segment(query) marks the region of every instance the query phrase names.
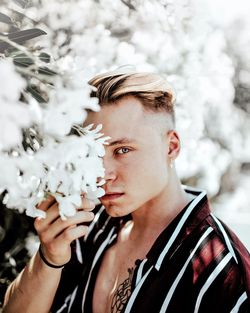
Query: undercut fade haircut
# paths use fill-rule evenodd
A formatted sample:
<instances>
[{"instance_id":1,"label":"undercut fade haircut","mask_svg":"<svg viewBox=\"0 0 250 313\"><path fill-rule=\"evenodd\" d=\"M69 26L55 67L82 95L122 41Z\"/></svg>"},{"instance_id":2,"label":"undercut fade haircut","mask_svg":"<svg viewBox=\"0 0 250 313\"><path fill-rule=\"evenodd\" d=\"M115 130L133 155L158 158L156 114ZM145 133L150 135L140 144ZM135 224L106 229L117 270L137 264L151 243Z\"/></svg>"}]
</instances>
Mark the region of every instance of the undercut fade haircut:
<instances>
[{"instance_id":1,"label":"undercut fade haircut","mask_svg":"<svg viewBox=\"0 0 250 313\"><path fill-rule=\"evenodd\" d=\"M154 112L165 112L169 114L173 123L175 122L175 114L174 106L175 100L173 91L165 79L161 76L155 73L127 71L115 71L100 74L92 78L89 82L90 85L94 87L90 96L98 98L100 106L116 104L114 103L123 97L131 95L140 100L145 109Z\"/></svg>"}]
</instances>

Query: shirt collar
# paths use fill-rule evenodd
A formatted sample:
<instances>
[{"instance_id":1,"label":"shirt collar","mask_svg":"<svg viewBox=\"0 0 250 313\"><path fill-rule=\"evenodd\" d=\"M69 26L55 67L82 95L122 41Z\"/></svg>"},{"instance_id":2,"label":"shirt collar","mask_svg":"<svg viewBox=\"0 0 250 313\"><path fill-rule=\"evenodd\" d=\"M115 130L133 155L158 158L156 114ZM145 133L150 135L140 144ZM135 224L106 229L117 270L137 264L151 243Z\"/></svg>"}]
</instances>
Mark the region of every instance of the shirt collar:
<instances>
[{"instance_id":1,"label":"shirt collar","mask_svg":"<svg viewBox=\"0 0 250 313\"><path fill-rule=\"evenodd\" d=\"M189 234L210 214L210 210L208 201L207 196L205 191L192 188L187 186L183 186L184 190L188 193L192 194L196 197L188 204L182 210L162 232L158 237L151 248L146 257L151 264L154 264L156 269L159 270L163 262L166 257L170 257L173 253L182 243Z\"/></svg>"}]
</instances>

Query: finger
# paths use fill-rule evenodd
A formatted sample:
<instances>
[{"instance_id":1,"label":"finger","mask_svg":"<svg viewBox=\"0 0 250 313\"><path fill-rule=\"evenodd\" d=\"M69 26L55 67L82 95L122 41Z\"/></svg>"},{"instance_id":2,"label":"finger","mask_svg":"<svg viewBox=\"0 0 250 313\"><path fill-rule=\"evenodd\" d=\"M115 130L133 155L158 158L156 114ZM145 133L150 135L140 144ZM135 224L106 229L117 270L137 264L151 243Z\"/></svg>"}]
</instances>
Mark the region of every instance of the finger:
<instances>
[{"instance_id":1,"label":"finger","mask_svg":"<svg viewBox=\"0 0 250 313\"><path fill-rule=\"evenodd\" d=\"M82 209L85 211L91 211L95 208L95 204L94 201L90 200L85 197L82 196Z\"/></svg>"},{"instance_id":2,"label":"finger","mask_svg":"<svg viewBox=\"0 0 250 313\"><path fill-rule=\"evenodd\" d=\"M60 217L47 228L47 230L42 233L41 234L41 238L43 242L48 242L58 236L64 231L72 226L74 226L77 224L79 224L92 221L94 218L94 213L90 212L79 211L72 217L65 219L67 220L62 220Z\"/></svg>"},{"instance_id":3,"label":"finger","mask_svg":"<svg viewBox=\"0 0 250 313\"><path fill-rule=\"evenodd\" d=\"M38 218L36 219L34 224L35 228L38 232L42 232L46 230L49 226L51 224L60 216L59 211L58 204L56 201L46 212L46 217L44 218Z\"/></svg>"},{"instance_id":4,"label":"finger","mask_svg":"<svg viewBox=\"0 0 250 313\"><path fill-rule=\"evenodd\" d=\"M46 213L46 217L44 221L45 221L49 224L52 224L56 219L60 217L59 205L57 201L56 203L55 203L48 209Z\"/></svg>"},{"instance_id":5,"label":"finger","mask_svg":"<svg viewBox=\"0 0 250 313\"><path fill-rule=\"evenodd\" d=\"M37 206L40 210L47 211L47 210L52 204L56 203L56 199L51 195L49 195L47 199L44 200Z\"/></svg>"},{"instance_id":6,"label":"finger","mask_svg":"<svg viewBox=\"0 0 250 313\"><path fill-rule=\"evenodd\" d=\"M69 227L56 238L54 243L58 245L65 245L65 243L71 244L70 243L73 241L77 239L86 235L88 231L89 227L85 225L78 225L80 226L73 227Z\"/></svg>"}]
</instances>

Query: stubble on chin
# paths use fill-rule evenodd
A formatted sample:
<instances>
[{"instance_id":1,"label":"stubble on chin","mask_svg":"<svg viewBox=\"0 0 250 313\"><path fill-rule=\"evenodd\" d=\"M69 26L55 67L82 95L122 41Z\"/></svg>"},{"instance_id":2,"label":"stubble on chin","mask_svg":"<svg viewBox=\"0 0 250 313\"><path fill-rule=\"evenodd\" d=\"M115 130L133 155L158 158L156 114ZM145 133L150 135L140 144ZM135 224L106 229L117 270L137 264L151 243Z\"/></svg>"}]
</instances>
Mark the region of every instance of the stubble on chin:
<instances>
[{"instance_id":1,"label":"stubble on chin","mask_svg":"<svg viewBox=\"0 0 250 313\"><path fill-rule=\"evenodd\" d=\"M109 205L104 206L108 215L110 215L112 217L122 217L127 215L127 212L126 212L116 205L109 204Z\"/></svg>"}]
</instances>

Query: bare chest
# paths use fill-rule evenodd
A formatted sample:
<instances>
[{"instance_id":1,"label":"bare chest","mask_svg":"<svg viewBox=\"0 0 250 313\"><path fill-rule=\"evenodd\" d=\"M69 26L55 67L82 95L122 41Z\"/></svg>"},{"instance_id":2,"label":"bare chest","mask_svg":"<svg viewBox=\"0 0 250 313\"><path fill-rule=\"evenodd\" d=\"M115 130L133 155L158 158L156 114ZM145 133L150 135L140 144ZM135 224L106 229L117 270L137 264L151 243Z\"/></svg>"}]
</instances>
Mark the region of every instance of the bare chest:
<instances>
[{"instance_id":1,"label":"bare chest","mask_svg":"<svg viewBox=\"0 0 250 313\"><path fill-rule=\"evenodd\" d=\"M112 247L108 250L107 250L102 261L100 269L96 280L93 297L93 313L116 313L121 312L131 293L131 289L132 281L135 265L135 260L140 257L126 252L121 253L116 247Z\"/></svg>"}]
</instances>

